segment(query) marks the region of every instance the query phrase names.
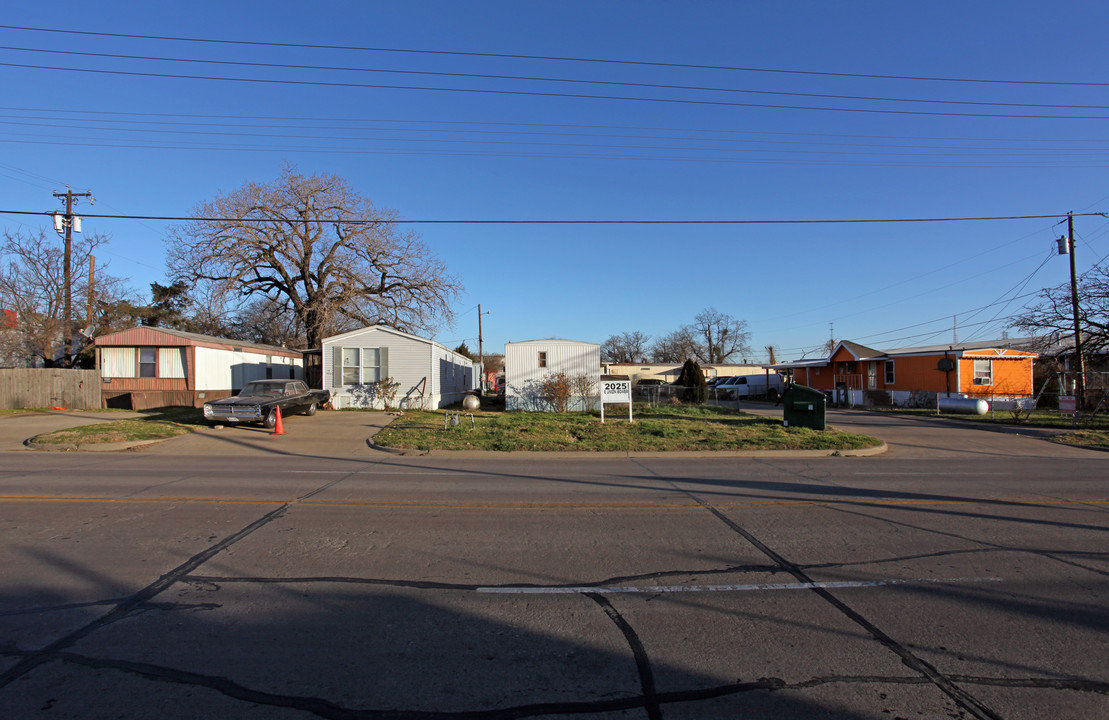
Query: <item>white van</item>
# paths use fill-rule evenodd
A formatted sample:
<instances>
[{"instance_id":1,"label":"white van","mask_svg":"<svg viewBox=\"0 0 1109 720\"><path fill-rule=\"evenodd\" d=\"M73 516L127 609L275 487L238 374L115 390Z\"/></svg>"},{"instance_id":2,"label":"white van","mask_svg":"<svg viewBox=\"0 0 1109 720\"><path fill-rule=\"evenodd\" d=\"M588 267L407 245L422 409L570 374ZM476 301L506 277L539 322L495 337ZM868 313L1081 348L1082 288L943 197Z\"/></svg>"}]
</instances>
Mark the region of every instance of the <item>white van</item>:
<instances>
[{"instance_id":1,"label":"white van","mask_svg":"<svg viewBox=\"0 0 1109 720\"><path fill-rule=\"evenodd\" d=\"M740 375L729 377L717 383L713 388L718 399L725 399L732 400L746 397L761 396L768 396L776 400L783 391L782 377L775 373L767 375L763 374Z\"/></svg>"}]
</instances>

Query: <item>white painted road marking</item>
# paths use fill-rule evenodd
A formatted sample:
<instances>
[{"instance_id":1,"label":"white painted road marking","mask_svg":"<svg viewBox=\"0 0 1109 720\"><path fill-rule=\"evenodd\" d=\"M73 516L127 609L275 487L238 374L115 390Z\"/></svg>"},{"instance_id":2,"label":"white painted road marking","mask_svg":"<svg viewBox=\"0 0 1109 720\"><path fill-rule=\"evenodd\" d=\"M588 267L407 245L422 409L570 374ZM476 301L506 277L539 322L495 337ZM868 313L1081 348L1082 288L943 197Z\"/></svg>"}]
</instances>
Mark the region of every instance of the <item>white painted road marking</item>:
<instances>
[{"instance_id":1,"label":"white painted road marking","mask_svg":"<svg viewBox=\"0 0 1109 720\"><path fill-rule=\"evenodd\" d=\"M620 586L598 587L581 586L575 587L536 587L518 586L496 587L478 587L477 592L497 594L573 594L592 593L603 594L636 593L647 594L701 592L739 592L824 589L865 588L899 585L934 584L952 584L994 582L1004 581L999 577L984 577L980 578L914 579L897 579L862 581L839 581L804 583L682 586L652 586L636 587Z\"/></svg>"}]
</instances>

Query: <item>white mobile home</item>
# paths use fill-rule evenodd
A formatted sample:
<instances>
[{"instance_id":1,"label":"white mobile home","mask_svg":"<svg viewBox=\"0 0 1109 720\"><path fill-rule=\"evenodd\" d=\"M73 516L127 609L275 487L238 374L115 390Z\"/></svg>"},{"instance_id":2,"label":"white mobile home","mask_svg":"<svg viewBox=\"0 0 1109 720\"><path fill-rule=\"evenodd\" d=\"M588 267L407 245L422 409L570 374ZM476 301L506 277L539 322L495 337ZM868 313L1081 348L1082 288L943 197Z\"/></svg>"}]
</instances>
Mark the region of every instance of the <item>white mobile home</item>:
<instances>
[{"instance_id":1,"label":"white mobile home","mask_svg":"<svg viewBox=\"0 0 1109 720\"><path fill-rule=\"evenodd\" d=\"M383 398L377 396L373 383L390 377L400 385L393 403L393 407L437 409L461 401L466 394L477 387L477 373L473 361L436 342L381 325L376 325L327 338L322 341L323 387L331 391L333 404L337 408L384 408Z\"/></svg>"},{"instance_id":2,"label":"white mobile home","mask_svg":"<svg viewBox=\"0 0 1109 720\"><path fill-rule=\"evenodd\" d=\"M568 409L575 410L593 409L598 401L594 395L599 396L600 365L600 344L558 339L546 339L505 344L505 358L506 410L549 410L540 389L547 376L563 373L573 382L581 377L593 385L587 399L579 392L575 392Z\"/></svg>"}]
</instances>

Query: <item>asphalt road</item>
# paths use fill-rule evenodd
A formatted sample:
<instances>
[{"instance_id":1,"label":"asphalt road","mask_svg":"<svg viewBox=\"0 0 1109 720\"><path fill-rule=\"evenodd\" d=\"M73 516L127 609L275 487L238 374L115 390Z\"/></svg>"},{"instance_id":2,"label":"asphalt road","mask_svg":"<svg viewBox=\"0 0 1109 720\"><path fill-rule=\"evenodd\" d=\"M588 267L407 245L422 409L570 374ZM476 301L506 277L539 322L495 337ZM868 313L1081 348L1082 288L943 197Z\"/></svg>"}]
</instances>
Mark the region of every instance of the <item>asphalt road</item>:
<instances>
[{"instance_id":1,"label":"asphalt road","mask_svg":"<svg viewBox=\"0 0 1109 720\"><path fill-rule=\"evenodd\" d=\"M1109 716L1109 490L1109 454L1063 447L1025 436L843 412L831 420L839 426L868 424L891 445L888 454L870 458L401 458L380 453L310 454L301 445L252 447L241 428L216 438L223 454L202 454L176 440L136 454L0 452L0 718L707 718L1092 718Z\"/></svg>"}]
</instances>

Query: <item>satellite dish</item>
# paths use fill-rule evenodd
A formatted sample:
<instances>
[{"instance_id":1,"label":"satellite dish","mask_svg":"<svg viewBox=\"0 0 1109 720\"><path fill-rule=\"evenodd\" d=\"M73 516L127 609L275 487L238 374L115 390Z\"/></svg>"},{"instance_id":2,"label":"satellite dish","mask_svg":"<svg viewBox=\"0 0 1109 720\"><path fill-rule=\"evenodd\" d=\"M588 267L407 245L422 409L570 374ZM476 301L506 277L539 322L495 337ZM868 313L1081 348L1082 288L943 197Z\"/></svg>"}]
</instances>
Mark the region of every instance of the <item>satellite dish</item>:
<instances>
[{"instance_id":1,"label":"satellite dish","mask_svg":"<svg viewBox=\"0 0 1109 720\"><path fill-rule=\"evenodd\" d=\"M84 328L79 329L78 331L80 335L92 341L93 337L92 334L95 328L91 325Z\"/></svg>"}]
</instances>

